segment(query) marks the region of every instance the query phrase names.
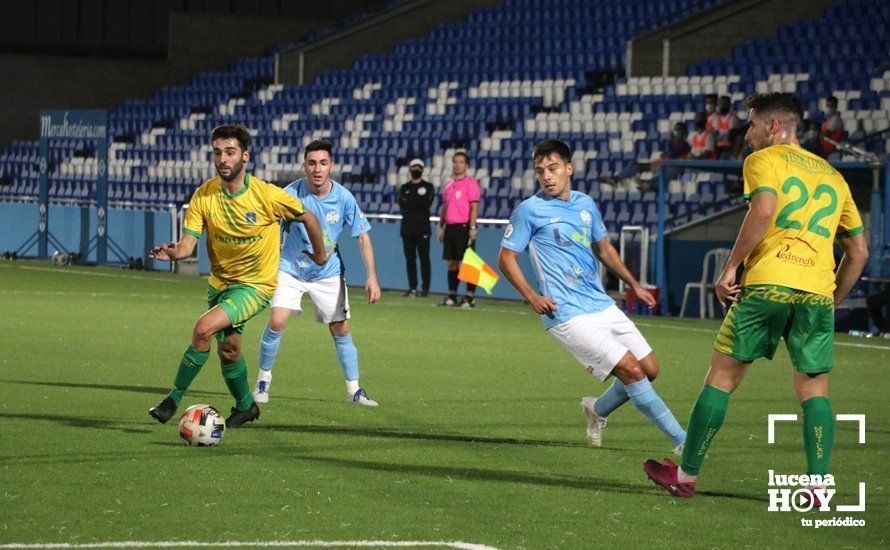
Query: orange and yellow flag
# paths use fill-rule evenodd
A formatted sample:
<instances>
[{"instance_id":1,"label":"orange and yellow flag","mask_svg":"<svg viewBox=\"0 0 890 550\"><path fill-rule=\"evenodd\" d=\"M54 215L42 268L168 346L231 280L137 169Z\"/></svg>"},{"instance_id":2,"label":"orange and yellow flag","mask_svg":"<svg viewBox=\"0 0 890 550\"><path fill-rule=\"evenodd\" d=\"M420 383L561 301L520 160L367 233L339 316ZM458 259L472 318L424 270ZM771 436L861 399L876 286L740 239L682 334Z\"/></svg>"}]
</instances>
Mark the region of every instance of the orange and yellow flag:
<instances>
[{"instance_id":1,"label":"orange and yellow flag","mask_svg":"<svg viewBox=\"0 0 890 550\"><path fill-rule=\"evenodd\" d=\"M463 257L458 276L459 279L468 283L473 284L482 288L490 295L493 288L499 279L499 275L478 256L472 248L467 248Z\"/></svg>"}]
</instances>

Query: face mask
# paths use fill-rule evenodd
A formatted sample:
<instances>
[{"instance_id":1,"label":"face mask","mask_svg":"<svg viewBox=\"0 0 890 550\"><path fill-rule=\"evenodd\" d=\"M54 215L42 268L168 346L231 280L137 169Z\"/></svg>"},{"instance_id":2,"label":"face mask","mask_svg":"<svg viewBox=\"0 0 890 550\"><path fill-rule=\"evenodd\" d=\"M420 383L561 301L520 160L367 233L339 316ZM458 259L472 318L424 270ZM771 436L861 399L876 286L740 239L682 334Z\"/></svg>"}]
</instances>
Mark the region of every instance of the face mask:
<instances>
[{"instance_id":1,"label":"face mask","mask_svg":"<svg viewBox=\"0 0 890 550\"><path fill-rule=\"evenodd\" d=\"M410 170L410 175L411 173L412 178L416 179L421 177L423 172L423 170Z\"/></svg>"},{"instance_id":2,"label":"face mask","mask_svg":"<svg viewBox=\"0 0 890 550\"><path fill-rule=\"evenodd\" d=\"M827 108L825 111L826 118L827 117L834 115L837 111L837 109L832 108Z\"/></svg>"}]
</instances>

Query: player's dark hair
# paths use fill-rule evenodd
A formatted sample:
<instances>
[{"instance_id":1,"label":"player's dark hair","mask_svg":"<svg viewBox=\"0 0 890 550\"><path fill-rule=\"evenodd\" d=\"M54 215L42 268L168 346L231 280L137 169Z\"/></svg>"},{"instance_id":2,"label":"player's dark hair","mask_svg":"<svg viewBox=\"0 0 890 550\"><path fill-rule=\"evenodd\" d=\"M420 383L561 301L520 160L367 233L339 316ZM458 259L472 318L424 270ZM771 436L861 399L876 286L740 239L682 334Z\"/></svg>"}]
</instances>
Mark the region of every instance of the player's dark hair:
<instances>
[{"instance_id":1,"label":"player's dark hair","mask_svg":"<svg viewBox=\"0 0 890 550\"><path fill-rule=\"evenodd\" d=\"M828 103L833 103L836 107L838 103L838 101L837 97L833 96L831 96L826 99L827 104Z\"/></svg>"},{"instance_id":2,"label":"player's dark hair","mask_svg":"<svg viewBox=\"0 0 890 550\"><path fill-rule=\"evenodd\" d=\"M469 164L469 157L467 153L462 151L457 151L452 157L452 159L459 156L463 157L466 163Z\"/></svg>"},{"instance_id":3,"label":"player's dark hair","mask_svg":"<svg viewBox=\"0 0 890 550\"><path fill-rule=\"evenodd\" d=\"M540 158L549 156L554 153L558 154L566 164L571 163L572 151L567 143L557 140L547 140L539 142L535 145L532 154L532 160L536 161Z\"/></svg>"},{"instance_id":4,"label":"player's dark hair","mask_svg":"<svg viewBox=\"0 0 890 550\"><path fill-rule=\"evenodd\" d=\"M333 160L332 150L333 146L330 142L322 140L314 140L305 147L304 152L304 161L310 152L317 151L326 151L331 159Z\"/></svg>"},{"instance_id":5,"label":"player's dark hair","mask_svg":"<svg viewBox=\"0 0 890 550\"><path fill-rule=\"evenodd\" d=\"M803 105L800 99L796 94L784 92L774 92L761 94L757 93L750 95L743 101L742 105L747 109L756 110L759 114L776 113L783 113L791 115L795 118L793 125L800 126L804 118L804 110Z\"/></svg>"},{"instance_id":6,"label":"player's dark hair","mask_svg":"<svg viewBox=\"0 0 890 550\"><path fill-rule=\"evenodd\" d=\"M244 126L240 124L225 124L216 127L212 130L211 137L211 142L220 139L236 139L238 142L243 152L249 150L251 138L249 130Z\"/></svg>"}]
</instances>

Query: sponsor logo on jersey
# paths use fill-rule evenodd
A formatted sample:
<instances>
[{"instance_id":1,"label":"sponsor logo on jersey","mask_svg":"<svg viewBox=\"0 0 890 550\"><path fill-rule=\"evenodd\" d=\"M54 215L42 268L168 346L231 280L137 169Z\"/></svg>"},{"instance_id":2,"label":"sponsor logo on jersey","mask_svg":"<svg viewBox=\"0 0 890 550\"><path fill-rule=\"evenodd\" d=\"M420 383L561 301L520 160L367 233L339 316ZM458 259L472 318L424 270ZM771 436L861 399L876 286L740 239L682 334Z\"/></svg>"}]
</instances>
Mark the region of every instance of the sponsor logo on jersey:
<instances>
[{"instance_id":1,"label":"sponsor logo on jersey","mask_svg":"<svg viewBox=\"0 0 890 550\"><path fill-rule=\"evenodd\" d=\"M508 224L505 231L504 236L505 239L509 239L513 233L514 229L512 225L513 224Z\"/></svg>"}]
</instances>

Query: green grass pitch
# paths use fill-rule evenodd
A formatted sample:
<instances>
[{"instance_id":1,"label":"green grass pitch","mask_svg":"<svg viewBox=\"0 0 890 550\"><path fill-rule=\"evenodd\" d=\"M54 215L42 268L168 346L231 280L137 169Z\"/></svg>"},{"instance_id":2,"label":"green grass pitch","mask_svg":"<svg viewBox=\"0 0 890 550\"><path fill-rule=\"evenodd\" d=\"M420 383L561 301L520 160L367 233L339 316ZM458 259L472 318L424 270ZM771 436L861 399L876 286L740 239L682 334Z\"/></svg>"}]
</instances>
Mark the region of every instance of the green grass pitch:
<instances>
[{"instance_id":1,"label":"green grass pitch","mask_svg":"<svg viewBox=\"0 0 890 550\"><path fill-rule=\"evenodd\" d=\"M888 529L890 342L838 337L831 393L835 413L867 415L866 444L858 444L856 423L839 423L832 465L838 481L836 504L856 504L858 481L866 482L867 512L767 512L767 472L804 473L800 424L778 424L776 445L767 445L767 413L800 414L784 345L773 362L757 362L731 401L728 416L699 478L699 495L689 502L672 498L645 479L643 460L668 456L671 444L628 403L612 415L599 450L585 444L580 398L605 390L548 336L527 305L481 300L476 310L434 308L439 298L409 299L388 291L378 305L363 304L361 289L352 290L353 330L360 357L363 387L382 404L377 410L349 405L328 331L311 314L291 318L278 356L271 402L262 408L262 418L243 430L229 430L219 448L188 448L178 441L175 422L159 426L146 412L167 393L196 319L205 308L205 279L100 268L56 268L45 262L0 262L0 543L85 543L127 541L463 541L503 548L812 547L865 548L886 544ZM684 425L701 386L717 324L641 317L636 320L663 365L655 387ZM181 406L207 401L227 413L232 404L213 354ZM258 342L267 311L246 326L244 350L254 382ZM803 527L800 519L864 518L865 527Z\"/></svg>"}]
</instances>

